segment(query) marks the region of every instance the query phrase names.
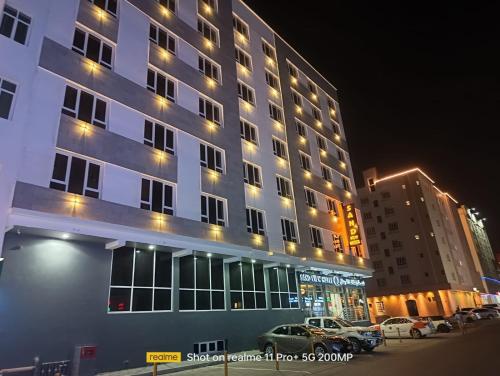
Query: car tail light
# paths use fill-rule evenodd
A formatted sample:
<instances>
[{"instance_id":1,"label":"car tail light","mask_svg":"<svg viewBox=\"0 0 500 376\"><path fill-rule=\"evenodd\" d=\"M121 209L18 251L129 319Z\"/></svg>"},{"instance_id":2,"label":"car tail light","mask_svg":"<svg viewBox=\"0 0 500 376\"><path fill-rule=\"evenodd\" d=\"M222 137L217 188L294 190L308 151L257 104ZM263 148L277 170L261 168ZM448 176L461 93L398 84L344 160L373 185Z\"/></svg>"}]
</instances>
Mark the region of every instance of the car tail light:
<instances>
[{"instance_id":1,"label":"car tail light","mask_svg":"<svg viewBox=\"0 0 500 376\"><path fill-rule=\"evenodd\" d=\"M414 323L413 327L417 329L422 329L426 327L427 325L427 323L425 322L419 321Z\"/></svg>"}]
</instances>

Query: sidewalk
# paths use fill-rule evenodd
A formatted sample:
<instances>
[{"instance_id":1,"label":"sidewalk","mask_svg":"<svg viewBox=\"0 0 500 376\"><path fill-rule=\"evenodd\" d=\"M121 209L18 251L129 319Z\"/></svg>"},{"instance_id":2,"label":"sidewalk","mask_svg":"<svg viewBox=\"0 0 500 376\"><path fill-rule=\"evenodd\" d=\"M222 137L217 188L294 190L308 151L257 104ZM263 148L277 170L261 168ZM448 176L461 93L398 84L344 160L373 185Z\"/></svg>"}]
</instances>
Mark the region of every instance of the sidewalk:
<instances>
[{"instance_id":1,"label":"sidewalk","mask_svg":"<svg viewBox=\"0 0 500 376\"><path fill-rule=\"evenodd\" d=\"M212 360L213 356L209 356L209 360L200 361L183 361L179 363L168 363L158 364L157 370L159 375L172 373L209 366L223 364L223 361L216 360ZM101 376L151 376L153 371L153 365L148 366L137 368L132 368L118 371L99 373L96 375ZM257 350L249 350L247 351L227 354L228 356L253 355L261 354L261 352Z\"/></svg>"}]
</instances>

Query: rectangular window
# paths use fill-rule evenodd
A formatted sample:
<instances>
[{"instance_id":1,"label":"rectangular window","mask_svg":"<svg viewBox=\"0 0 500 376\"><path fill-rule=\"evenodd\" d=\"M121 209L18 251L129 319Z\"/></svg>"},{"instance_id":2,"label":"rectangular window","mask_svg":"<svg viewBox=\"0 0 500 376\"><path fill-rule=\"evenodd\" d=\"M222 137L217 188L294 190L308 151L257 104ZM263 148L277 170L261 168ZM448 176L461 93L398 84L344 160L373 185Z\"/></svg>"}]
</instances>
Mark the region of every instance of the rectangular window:
<instances>
[{"instance_id":1,"label":"rectangular window","mask_svg":"<svg viewBox=\"0 0 500 376\"><path fill-rule=\"evenodd\" d=\"M170 311L172 298L171 292L172 286L172 257L170 253L151 250L145 250L128 247L123 247L113 250L112 257L111 282L108 307L108 312L155 311Z\"/></svg>"},{"instance_id":2,"label":"rectangular window","mask_svg":"<svg viewBox=\"0 0 500 376\"><path fill-rule=\"evenodd\" d=\"M242 119L240 119L240 134L241 138L258 146L257 127L253 125Z\"/></svg>"},{"instance_id":3,"label":"rectangular window","mask_svg":"<svg viewBox=\"0 0 500 376\"><path fill-rule=\"evenodd\" d=\"M317 207L316 196L315 192L307 188L304 188L305 195L306 199L306 204L310 207L315 208Z\"/></svg>"},{"instance_id":4,"label":"rectangular window","mask_svg":"<svg viewBox=\"0 0 500 376\"><path fill-rule=\"evenodd\" d=\"M211 196L205 194L201 194L201 222L213 224L220 226L226 226L226 222L225 217L226 217L224 200Z\"/></svg>"},{"instance_id":5,"label":"rectangular window","mask_svg":"<svg viewBox=\"0 0 500 376\"><path fill-rule=\"evenodd\" d=\"M273 61L277 60L276 59L276 55L275 50L270 44L263 40L262 41L262 50L266 56L267 57Z\"/></svg>"},{"instance_id":6,"label":"rectangular window","mask_svg":"<svg viewBox=\"0 0 500 376\"><path fill-rule=\"evenodd\" d=\"M332 172L330 168L324 165L321 165L321 170L323 179L328 182L332 182Z\"/></svg>"},{"instance_id":7,"label":"rectangular window","mask_svg":"<svg viewBox=\"0 0 500 376\"><path fill-rule=\"evenodd\" d=\"M345 162L345 155L343 151L341 150L337 150L338 157L339 161L344 162Z\"/></svg>"},{"instance_id":8,"label":"rectangular window","mask_svg":"<svg viewBox=\"0 0 500 376\"><path fill-rule=\"evenodd\" d=\"M31 18L25 14L6 4L3 10L2 20L0 26L0 34L12 39L20 44L25 45L27 41L29 29L31 22Z\"/></svg>"},{"instance_id":9,"label":"rectangular window","mask_svg":"<svg viewBox=\"0 0 500 376\"><path fill-rule=\"evenodd\" d=\"M344 248L343 239L341 235L339 234L333 233L332 236L334 252L339 253L344 253Z\"/></svg>"},{"instance_id":10,"label":"rectangular window","mask_svg":"<svg viewBox=\"0 0 500 376\"><path fill-rule=\"evenodd\" d=\"M83 30L77 27L75 29L72 50L109 69L112 69L112 64L113 50L112 46L104 42L98 37Z\"/></svg>"},{"instance_id":11,"label":"rectangular window","mask_svg":"<svg viewBox=\"0 0 500 376\"><path fill-rule=\"evenodd\" d=\"M326 151L327 149L327 143L325 138L319 135L317 135L317 144L320 150L322 150Z\"/></svg>"},{"instance_id":12,"label":"rectangular window","mask_svg":"<svg viewBox=\"0 0 500 376\"><path fill-rule=\"evenodd\" d=\"M159 4L170 11L175 14L176 12L176 0L158 0Z\"/></svg>"},{"instance_id":13,"label":"rectangular window","mask_svg":"<svg viewBox=\"0 0 500 376\"><path fill-rule=\"evenodd\" d=\"M98 7L104 10L110 14L115 17L117 16L117 1L119 0L89 0L90 2L94 4Z\"/></svg>"},{"instance_id":14,"label":"rectangular window","mask_svg":"<svg viewBox=\"0 0 500 376\"><path fill-rule=\"evenodd\" d=\"M140 208L143 209L170 215L174 215L174 185L168 184L158 181L142 178L141 191L141 199Z\"/></svg>"},{"instance_id":15,"label":"rectangular window","mask_svg":"<svg viewBox=\"0 0 500 376\"><path fill-rule=\"evenodd\" d=\"M204 144L200 143L200 165L220 173L224 173L224 166L223 155L221 151L211 146Z\"/></svg>"},{"instance_id":16,"label":"rectangular window","mask_svg":"<svg viewBox=\"0 0 500 376\"><path fill-rule=\"evenodd\" d=\"M177 42L176 37L167 30L152 23L150 25L150 30L149 39L154 43L165 50L167 50L175 55L176 53L176 46Z\"/></svg>"},{"instance_id":17,"label":"rectangular window","mask_svg":"<svg viewBox=\"0 0 500 376\"><path fill-rule=\"evenodd\" d=\"M403 246L402 242L397 240L393 240L392 243L392 247L395 249L399 249L403 247Z\"/></svg>"},{"instance_id":18,"label":"rectangular window","mask_svg":"<svg viewBox=\"0 0 500 376\"><path fill-rule=\"evenodd\" d=\"M300 162L301 168L305 170L310 172L311 170L311 157L304 153L300 152Z\"/></svg>"},{"instance_id":19,"label":"rectangular window","mask_svg":"<svg viewBox=\"0 0 500 376\"><path fill-rule=\"evenodd\" d=\"M0 118L6 119L10 119L12 107L17 86L15 84L0 77Z\"/></svg>"},{"instance_id":20,"label":"rectangular window","mask_svg":"<svg viewBox=\"0 0 500 376\"><path fill-rule=\"evenodd\" d=\"M219 44L219 31L212 25L207 21L198 16L198 24L197 22L198 32L199 32L208 40L214 44L217 45Z\"/></svg>"},{"instance_id":21,"label":"rectangular window","mask_svg":"<svg viewBox=\"0 0 500 376\"><path fill-rule=\"evenodd\" d=\"M411 280L409 275L402 275L400 276L401 284L406 285L407 285L411 284Z\"/></svg>"},{"instance_id":22,"label":"rectangular window","mask_svg":"<svg viewBox=\"0 0 500 376\"><path fill-rule=\"evenodd\" d=\"M398 231L399 229L398 223L396 222L391 222L393 223L388 223L388 227L389 231Z\"/></svg>"},{"instance_id":23,"label":"rectangular window","mask_svg":"<svg viewBox=\"0 0 500 376\"><path fill-rule=\"evenodd\" d=\"M317 248L323 248L322 235L321 230L318 228L311 226L310 227L310 231L311 241L312 247Z\"/></svg>"},{"instance_id":24,"label":"rectangular window","mask_svg":"<svg viewBox=\"0 0 500 376\"><path fill-rule=\"evenodd\" d=\"M271 307L274 309L294 309L299 308L298 301L297 286L295 273L295 269L280 267L269 268L269 283L271 299Z\"/></svg>"},{"instance_id":25,"label":"rectangular window","mask_svg":"<svg viewBox=\"0 0 500 376\"><path fill-rule=\"evenodd\" d=\"M373 227L367 227L366 230L367 236L375 236L376 234L376 229Z\"/></svg>"},{"instance_id":26,"label":"rectangular window","mask_svg":"<svg viewBox=\"0 0 500 376\"><path fill-rule=\"evenodd\" d=\"M247 85L241 82L237 82L238 97L247 102L255 106L255 94L254 90Z\"/></svg>"},{"instance_id":27,"label":"rectangular window","mask_svg":"<svg viewBox=\"0 0 500 376\"><path fill-rule=\"evenodd\" d=\"M67 85L66 87L62 113L85 122L99 127L105 129L106 127L106 114L107 104L106 102L87 92Z\"/></svg>"},{"instance_id":28,"label":"rectangular window","mask_svg":"<svg viewBox=\"0 0 500 376\"><path fill-rule=\"evenodd\" d=\"M238 63L247 69L251 71L252 69L252 63L250 55L248 54L238 47L235 47L235 58L237 63Z\"/></svg>"},{"instance_id":29,"label":"rectangular window","mask_svg":"<svg viewBox=\"0 0 500 376\"><path fill-rule=\"evenodd\" d=\"M315 107L312 107L312 114L315 120L318 120L316 121L321 122L322 120L321 116L321 112Z\"/></svg>"},{"instance_id":30,"label":"rectangular window","mask_svg":"<svg viewBox=\"0 0 500 376\"><path fill-rule=\"evenodd\" d=\"M199 115L204 118L220 126L222 123L222 111L221 106L214 102L208 99L199 96Z\"/></svg>"},{"instance_id":31,"label":"rectangular window","mask_svg":"<svg viewBox=\"0 0 500 376\"><path fill-rule=\"evenodd\" d=\"M283 123L283 114L282 109L277 106L274 104L269 102L269 114L272 119L280 123Z\"/></svg>"},{"instance_id":32,"label":"rectangular window","mask_svg":"<svg viewBox=\"0 0 500 376\"><path fill-rule=\"evenodd\" d=\"M220 68L217 64L205 57L201 55L199 55L198 60L199 65L198 66L199 71L207 77L208 77L220 83Z\"/></svg>"},{"instance_id":33,"label":"rectangular window","mask_svg":"<svg viewBox=\"0 0 500 376\"><path fill-rule=\"evenodd\" d=\"M312 94L316 94L317 96L317 86L312 82L308 80L308 88L309 90Z\"/></svg>"},{"instance_id":34,"label":"rectangular window","mask_svg":"<svg viewBox=\"0 0 500 376\"><path fill-rule=\"evenodd\" d=\"M396 262L397 266L402 267L402 266L406 266L407 264L406 258L403 256L401 257L396 257Z\"/></svg>"},{"instance_id":35,"label":"rectangular window","mask_svg":"<svg viewBox=\"0 0 500 376\"><path fill-rule=\"evenodd\" d=\"M298 79L298 75L299 76L297 68L290 63L288 63L288 68L290 76L295 78Z\"/></svg>"},{"instance_id":36,"label":"rectangular window","mask_svg":"<svg viewBox=\"0 0 500 376\"><path fill-rule=\"evenodd\" d=\"M395 212L394 208L390 207L386 207L385 206L384 211L385 216L390 216L395 214Z\"/></svg>"},{"instance_id":37,"label":"rectangular window","mask_svg":"<svg viewBox=\"0 0 500 376\"><path fill-rule=\"evenodd\" d=\"M274 155L275 155L286 160L287 158L287 148L285 143L278 139L273 137L272 139L273 147L273 151Z\"/></svg>"},{"instance_id":38,"label":"rectangular window","mask_svg":"<svg viewBox=\"0 0 500 376\"><path fill-rule=\"evenodd\" d=\"M101 166L84 159L69 155L56 153L54 163L52 177L50 183L50 188L76 194L95 198L99 198L100 186L100 174Z\"/></svg>"},{"instance_id":39,"label":"rectangular window","mask_svg":"<svg viewBox=\"0 0 500 376\"><path fill-rule=\"evenodd\" d=\"M264 268L262 264L242 262L237 262L229 264L231 307L232 310L253 309L266 309L267 307L265 293Z\"/></svg>"},{"instance_id":40,"label":"rectangular window","mask_svg":"<svg viewBox=\"0 0 500 376\"><path fill-rule=\"evenodd\" d=\"M224 285L223 260L218 258L198 256L184 256L179 259L179 310L183 311L198 310L196 311L219 310L225 310Z\"/></svg>"},{"instance_id":41,"label":"rectangular window","mask_svg":"<svg viewBox=\"0 0 500 376\"><path fill-rule=\"evenodd\" d=\"M243 162L244 182L250 185L260 188L262 187L261 178L260 168L257 166L247 162Z\"/></svg>"},{"instance_id":42,"label":"rectangular window","mask_svg":"<svg viewBox=\"0 0 500 376\"><path fill-rule=\"evenodd\" d=\"M246 223L248 232L261 235L265 235L264 212L256 209L250 208L246 208Z\"/></svg>"},{"instance_id":43,"label":"rectangular window","mask_svg":"<svg viewBox=\"0 0 500 376\"><path fill-rule=\"evenodd\" d=\"M238 33L242 35L243 35L248 41L250 37L249 32L249 28L247 24L238 17L237 16L233 14L233 27Z\"/></svg>"},{"instance_id":44,"label":"rectangular window","mask_svg":"<svg viewBox=\"0 0 500 376\"><path fill-rule=\"evenodd\" d=\"M169 128L157 123L153 123L153 122L146 119L144 127L144 144L157 149L168 153L174 155L175 153L175 149L174 142L175 138L174 131Z\"/></svg>"},{"instance_id":45,"label":"rectangular window","mask_svg":"<svg viewBox=\"0 0 500 376\"><path fill-rule=\"evenodd\" d=\"M147 89L152 92L171 101L175 103L176 99L175 81L171 79L165 75L157 71L152 69L148 69L147 78Z\"/></svg>"},{"instance_id":46,"label":"rectangular window","mask_svg":"<svg viewBox=\"0 0 500 376\"><path fill-rule=\"evenodd\" d=\"M281 218L281 223L283 240L285 241L297 243L296 230L296 228L295 221L284 218Z\"/></svg>"},{"instance_id":47,"label":"rectangular window","mask_svg":"<svg viewBox=\"0 0 500 376\"><path fill-rule=\"evenodd\" d=\"M348 179L344 177L342 177L342 182L344 190L348 191L349 192L351 191L351 187L349 179Z\"/></svg>"},{"instance_id":48,"label":"rectangular window","mask_svg":"<svg viewBox=\"0 0 500 376\"><path fill-rule=\"evenodd\" d=\"M335 101L329 98L328 100L328 104L330 117L333 121L337 121L337 112L336 108Z\"/></svg>"},{"instance_id":49,"label":"rectangular window","mask_svg":"<svg viewBox=\"0 0 500 376\"><path fill-rule=\"evenodd\" d=\"M288 199L293 199L291 184L289 180L284 178L280 176L277 176L276 179L277 187L277 191L279 196L284 197Z\"/></svg>"},{"instance_id":50,"label":"rectangular window","mask_svg":"<svg viewBox=\"0 0 500 376\"><path fill-rule=\"evenodd\" d=\"M292 99L295 105L299 107L301 107L303 106L302 97L301 95L294 91L291 92Z\"/></svg>"},{"instance_id":51,"label":"rectangular window","mask_svg":"<svg viewBox=\"0 0 500 376\"><path fill-rule=\"evenodd\" d=\"M306 130L306 126L302 123L296 119L296 129L298 134L303 137L307 137Z\"/></svg>"},{"instance_id":52,"label":"rectangular window","mask_svg":"<svg viewBox=\"0 0 500 376\"><path fill-rule=\"evenodd\" d=\"M212 11L217 13L218 11L218 7L217 0L199 0L200 2L210 14Z\"/></svg>"},{"instance_id":53,"label":"rectangular window","mask_svg":"<svg viewBox=\"0 0 500 376\"><path fill-rule=\"evenodd\" d=\"M280 90L279 85L279 81L277 76L270 72L266 70L265 73L265 77L267 85L274 89L278 91Z\"/></svg>"},{"instance_id":54,"label":"rectangular window","mask_svg":"<svg viewBox=\"0 0 500 376\"><path fill-rule=\"evenodd\" d=\"M326 199L327 205L327 209L330 214L338 216L338 211L337 207L336 202L335 200L327 197Z\"/></svg>"}]
</instances>

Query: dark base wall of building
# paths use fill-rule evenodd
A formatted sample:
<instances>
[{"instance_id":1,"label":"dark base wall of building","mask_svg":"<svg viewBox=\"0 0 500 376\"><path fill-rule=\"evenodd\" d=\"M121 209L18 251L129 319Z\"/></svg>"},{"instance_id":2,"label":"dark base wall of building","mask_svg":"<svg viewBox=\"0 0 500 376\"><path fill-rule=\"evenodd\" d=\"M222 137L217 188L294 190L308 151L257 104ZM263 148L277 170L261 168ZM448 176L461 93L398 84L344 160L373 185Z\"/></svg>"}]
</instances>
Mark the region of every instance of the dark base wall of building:
<instances>
[{"instance_id":1,"label":"dark base wall of building","mask_svg":"<svg viewBox=\"0 0 500 376\"><path fill-rule=\"evenodd\" d=\"M227 338L230 352L256 348L256 337L275 325L288 322L303 322L304 314L299 310L276 310L189 312L129 313L107 314L111 261L111 251L105 249L103 243L69 241L13 234L6 234L3 253L5 263L0 279L0 368L18 367L31 364L36 355L44 362L71 359L76 345L97 345L97 372L145 365L145 352L150 351L181 351L184 355L193 351L193 343Z\"/></svg>"}]
</instances>

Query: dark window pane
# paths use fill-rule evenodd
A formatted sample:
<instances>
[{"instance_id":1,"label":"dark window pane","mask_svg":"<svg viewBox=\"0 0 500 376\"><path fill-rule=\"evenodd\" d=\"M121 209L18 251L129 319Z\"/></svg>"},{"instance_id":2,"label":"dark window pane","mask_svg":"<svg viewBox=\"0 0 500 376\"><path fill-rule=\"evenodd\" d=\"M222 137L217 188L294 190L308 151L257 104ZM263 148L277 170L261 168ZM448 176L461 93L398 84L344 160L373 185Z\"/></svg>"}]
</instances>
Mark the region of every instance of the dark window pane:
<instances>
[{"instance_id":1,"label":"dark window pane","mask_svg":"<svg viewBox=\"0 0 500 376\"><path fill-rule=\"evenodd\" d=\"M141 200L147 202L149 202L150 192L150 181L146 179L142 179L141 190Z\"/></svg>"},{"instance_id":2,"label":"dark window pane","mask_svg":"<svg viewBox=\"0 0 500 376\"><path fill-rule=\"evenodd\" d=\"M216 292L212 292L212 309L225 309L224 302L224 292L214 291Z\"/></svg>"},{"instance_id":3,"label":"dark window pane","mask_svg":"<svg viewBox=\"0 0 500 376\"><path fill-rule=\"evenodd\" d=\"M224 279L223 266L223 260L221 259L216 259L212 258L211 261L211 283L212 289L219 289L223 290L224 288L224 282L223 277Z\"/></svg>"},{"instance_id":4,"label":"dark window pane","mask_svg":"<svg viewBox=\"0 0 500 376\"><path fill-rule=\"evenodd\" d=\"M150 24L150 33L149 35L150 39L154 40L158 39L156 37L157 31L157 27L152 24Z\"/></svg>"},{"instance_id":5,"label":"dark window pane","mask_svg":"<svg viewBox=\"0 0 500 376\"><path fill-rule=\"evenodd\" d=\"M59 190L64 191L66 190L66 185L64 184L52 182L51 181L49 186L50 188Z\"/></svg>"},{"instance_id":6,"label":"dark window pane","mask_svg":"<svg viewBox=\"0 0 500 376\"><path fill-rule=\"evenodd\" d=\"M154 310L171 310L171 290L169 289L155 289L154 296Z\"/></svg>"},{"instance_id":7,"label":"dark window pane","mask_svg":"<svg viewBox=\"0 0 500 376\"><path fill-rule=\"evenodd\" d=\"M99 188L99 184L100 166L92 163L89 163L89 167L87 181L87 187L90 188L97 189Z\"/></svg>"},{"instance_id":8,"label":"dark window pane","mask_svg":"<svg viewBox=\"0 0 500 376\"><path fill-rule=\"evenodd\" d=\"M169 36L168 39L168 48L171 52L175 54L176 52L176 50L175 39Z\"/></svg>"},{"instance_id":9,"label":"dark window pane","mask_svg":"<svg viewBox=\"0 0 500 376\"><path fill-rule=\"evenodd\" d=\"M157 78L156 93L161 96L164 97L166 96L166 78L162 75L158 73L156 74Z\"/></svg>"},{"instance_id":10,"label":"dark window pane","mask_svg":"<svg viewBox=\"0 0 500 376\"><path fill-rule=\"evenodd\" d=\"M293 308L297 308L299 307L298 302L298 295L296 294L290 294L290 307Z\"/></svg>"},{"instance_id":11,"label":"dark window pane","mask_svg":"<svg viewBox=\"0 0 500 376\"><path fill-rule=\"evenodd\" d=\"M175 148L174 147L174 132L170 130L167 129L166 132L166 148L171 149Z\"/></svg>"},{"instance_id":12,"label":"dark window pane","mask_svg":"<svg viewBox=\"0 0 500 376\"><path fill-rule=\"evenodd\" d=\"M108 9L111 13L116 14L117 10L117 0L108 0Z\"/></svg>"},{"instance_id":13,"label":"dark window pane","mask_svg":"<svg viewBox=\"0 0 500 376\"><path fill-rule=\"evenodd\" d=\"M282 293L281 292L280 297L282 308L290 308L289 295L288 293Z\"/></svg>"},{"instance_id":14,"label":"dark window pane","mask_svg":"<svg viewBox=\"0 0 500 376\"><path fill-rule=\"evenodd\" d=\"M254 309L255 307L255 297L253 292L244 292L244 309Z\"/></svg>"},{"instance_id":15,"label":"dark window pane","mask_svg":"<svg viewBox=\"0 0 500 376\"><path fill-rule=\"evenodd\" d=\"M0 34L1 34L9 38L10 38L12 31L14 23L14 18L10 17L11 16L4 15L0 27Z\"/></svg>"},{"instance_id":16,"label":"dark window pane","mask_svg":"<svg viewBox=\"0 0 500 376\"><path fill-rule=\"evenodd\" d=\"M288 291L287 283L287 279L286 272L284 268L278 268L278 275L280 291Z\"/></svg>"},{"instance_id":17,"label":"dark window pane","mask_svg":"<svg viewBox=\"0 0 500 376\"><path fill-rule=\"evenodd\" d=\"M83 187L85 175L86 161L77 157L73 157L72 159L69 179L68 186L68 192L78 194L83 194Z\"/></svg>"},{"instance_id":18,"label":"dark window pane","mask_svg":"<svg viewBox=\"0 0 500 376\"><path fill-rule=\"evenodd\" d=\"M102 54L101 59L102 57L102 62L106 63L107 65L111 66L112 62L112 48L109 46L105 44L103 44Z\"/></svg>"},{"instance_id":19,"label":"dark window pane","mask_svg":"<svg viewBox=\"0 0 500 376\"><path fill-rule=\"evenodd\" d=\"M145 140L152 140L153 138L153 125L151 121L145 120L144 135ZM154 146L152 144L144 142L148 145L150 146Z\"/></svg>"},{"instance_id":20,"label":"dark window pane","mask_svg":"<svg viewBox=\"0 0 500 376\"><path fill-rule=\"evenodd\" d=\"M213 224L217 224L216 215L216 199L212 197L210 197L208 198L209 202L209 223Z\"/></svg>"},{"instance_id":21,"label":"dark window pane","mask_svg":"<svg viewBox=\"0 0 500 376\"><path fill-rule=\"evenodd\" d=\"M13 100L13 95L9 93L3 91L1 92L0 93L0 117L6 119L10 118L9 117L11 108Z\"/></svg>"},{"instance_id":22,"label":"dark window pane","mask_svg":"<svg viewBox=\"0 0 500 376\"><path fill-rule=\"evenodd\" d=\"M76 106L77 94L77 90L69 86L66 87L64 102L64 107L75 110Z\"/></svg>"},{"instance_id":23,"label":"dark window pane","mask_svg":"<svg viewBox=\"0 0 500 376\"><path fill-rule=\"evenodd\" d=\"M82 91L80 94L80 103L79 108L78 119L79 119L88 123L92 123L92 117L93 107L94 97L90 94Z\"/></svg>"},{"instance_id":24,"label":"dark window pane","mask_svg":"<svg viewBox=\"0 0 500 376\"><path fill-rule=\"evenodd\" d=\"M280 298L279 293L271 293L271 307L274 308L280 308Z\"/></svg>"},{"instance_id":25,"label":"dark window pane","mask_svg":"<svg viewBox=\"0 0 500 376\"><path fill-rule=\"evenodd\" d=\"M295 271L293 270L288 270L288 279L289 291L292 292L297 292L297 287L296 282Z\"/></svg>"},{"instance_id":26,"label":"dark window pane","mask_svg":"<svg viewBox=\"0 0 500 376\"><path fill-rule=\"evenodd\" d=\"M179 310L193 310L194 308L194 291L192 290L179 290Z\"/></svg>"},{"instance_id":27,"label":"dark window pane","mask_svg":"<svg viewBox=\"0 0 500 376\"><path fill-rule=\"evenodd\" d=\"M133 255L133 248L126 247L122 247L117 249L113 251L112 271L111 280L111 285L116 286L131 286L132 282Z\"/></svg>"},{"instance_id":28,"label":"dark window pane","mask_svg":"<svg viewBox=\"0 0 500 376\"><path fill-rule=\"evenodd\" d=\"M130 309L131 288L111 288L110 291L109 303L108 307L110 312L129 311Z\"/></svg>"},{"instance_id":29,"label":"dark window pane","mask_svg":"<svg viewBox=\"0 0 500 376\"><path fill-rule=\"evenodd\" d=\"M273 268L274 269L269 269L269 277L270 287L270 291L279 291L278 286L277 269Z\"/></svg>"},{"instance_id":30,"label":"dark window pane","mask_svg":"<svg viewBox=\"0 0 500 376\"><path fill-rule=\"evenodd\" d=\"M84 49L85 37L85 33L78 29L75 29L74 37L73 42L73 47L74 47L79 50L83 50ZM80 53L82 52L78 51L76 51Z\"/></svg>"},{"instance_id":31,"label":"dark window pane","mask_svg":"<svg viewBox=\"0 0 500 376\"><path fill-rule=\"evenodd\" d=\"M240 263L237 262L229 264L230 284L230 290L241 290L241 268Z\"/></svg>"},{"instance_id":32,"label":"dark window pane","mask_svg":"<svg viewBox=\"0 0 500 376\"><path fill-rule=\"evenodd\" d=\"M52 179L64 181L66 176L67 165L68 161L68 157L65 155L60 154L56 154L54 164Z\"/></svg>"},{"instance_id":33,"label":"dark window pane","mask_svg":"<svg viewBox=\"0 0 500 376\"><path fill-rule=\"evenodd\" d=\"M243 305L242 294L241 292L231 292L231 309L235 310L238 309L243 309Z\"/></svg>"},{"instance_id":34,"label":"dark window pane","mask_svg":"<svg viewBox=\"0 0 500 376\"><path fill-rule=\"evenodd\" d=\"M152 311L152 289L141 289L133 288L133 300L132 311Z\"/></svg>"},{"instance_id":35,"label":"dark window pane","mask_svg":"<svg viewBox=\"0 0 500 376\"><path fill-rule=\"evenodd\" d=\"M172 271L172 258L170 253L156 251L155 272L155 287L171 287Z\"/></svg>"},{"instance_id":36,"label":"dark window pane","mask_svg":"<svg viewBox=\"0 0 500 376\"><path fill-rule=\"evenodd\" d=\"M28 31L28 27L26 24L18 22L16 30L14 37L14 40L19 43L24 44L25 44Z\"/></svg>"},{"instance_id":37,"label":"dark window pane","mask_svg":"<svg viewBox=\"0 0 500 376\"><path fill-rule=\"evenodd\" d=\"M165 49L167 48L167 34L162 30L158 30L158 42L159 46Z\"/></svg>"},{"instance_id":38,"label":"dark window pane","mask_svg":"<svg viewBox=\"0 0 500 376\"><path fill-rule=\"evenodd\" d=\"M151 70L148 69L147 80L147 86L153 88L155 87L155 72Z\"/></svg>"},{"instance_id":39,"label":"dark window pane","mask_svg":"<svg viewBox=\"0 0 500 376\"><path fill-rule=\"evenodd\" d=\"M264 274L264 272L263 265L259 264L254 264L254 270L255 290L258 291L265 291Z\"/></svg>"},{"instance_id":40,"label":"dark window pane","mask_svg":"<svg viewBox=\"0 0 500 376\"><path fill-rule=\"evenodd\" d=\"M210 292L208 291L196 291L196 310L210 310Z\"/></svg>"},{"instance_id":41,"label":"dark window pane","mask_svg":"<svg viewBox=\"0 0 500 376\"><path fill-rule=\"evenodd\" d=\"M253 280L252 269L252 265L248 263L242 263L243 284L243 290L254 290Z\"/></svg>"},{"instance_id":42,"label":"dark window pane","mask_svg":"<svg viewBox=\"0 0 500 376\"><path fill-rule=\"evenodd\" d=\"M86 57L96 62L99 62L99 57L100 47L101 43L100 40L93 36L89 34L87 40L87 42Z\"/></svg>"},{"instance_id":43,"label":"dark window pane","mask_svg":"<svg viewBox=\"0 0 500 376\"><path fill-rule=\"evenodd\" d=\"M155 124L155 132L154 147L158 149L163 151L165 148L164 142L165 138L165 128L159 124Z\"/></svg>"},{"instance_id":44,"label":"dark window pane","mask_svg":"<svg viewBox=\"0 0 500 376\"><path fill-rule=\"evenodd\" d=\"M135 250L135 263L134 282L134 286L153 286L153 270L154 252L141 250Z\"/></svg>"},{"instance_id":45,"label":"dark window pane","mask_svg":"<svg viewBox=\"0 0 500 376\"><path fill-rule=\"evenodd\" d=\"M194 288L194 260L193 256L180 257L179 261L180 283L180 288Z\"/></svg>"},{"instance_id":46,"label":"dark window pane","mask_svg":"<svg viewBox=\"0 0 500 376\"><path fill-rule=\"evenodd\" d=\"M153 188L152 189L152 210L156 212L162 213L163 211L163 184L159 182L153 180L152 184Z\"/></svg>"},{"instance_id":47,"label":"dark window pane","mask_svg":"<svg viewBox=\"0 0 500 376\"><path fill-rule=\"evenodd\" d=\"M164 185L164 205L168 207L172 207L173 205L173 190L172 186L166 185Z\"/></svg>"},{"instance_id":48,"label":"dark window pane","mask_svg":"<svg viewBox=\"0 0 500 376\"><path fill-rule=\"evenodd\" d=\"M256 308L266 308L266 304L265 293L260 293L258 292L254 295L256 295Z\"/></svg>"},{"instance_id":49,"label":"dark window pane","mask_svg":"<svg viewBox=\"0 0 500 376\"><path fill-rule=\"evenodd\" d=\"M106 121L106 102L103 101L99 99L96 99L95 118L98 122L94 121L94 125L97 125L103 128L105 128L104 124Z\"/></svg>"},{"instance_id":50,"label":"dark window pane","mask_svg":"<svg viewBox=\"0 0 500 376\"><path fill-rule=\"evenodd\" d=\"M196 260L196 288L199 289L209 289L210 287L209 272L209 259L204 257L197 257Z\"/></svg>"}]
</instances>

